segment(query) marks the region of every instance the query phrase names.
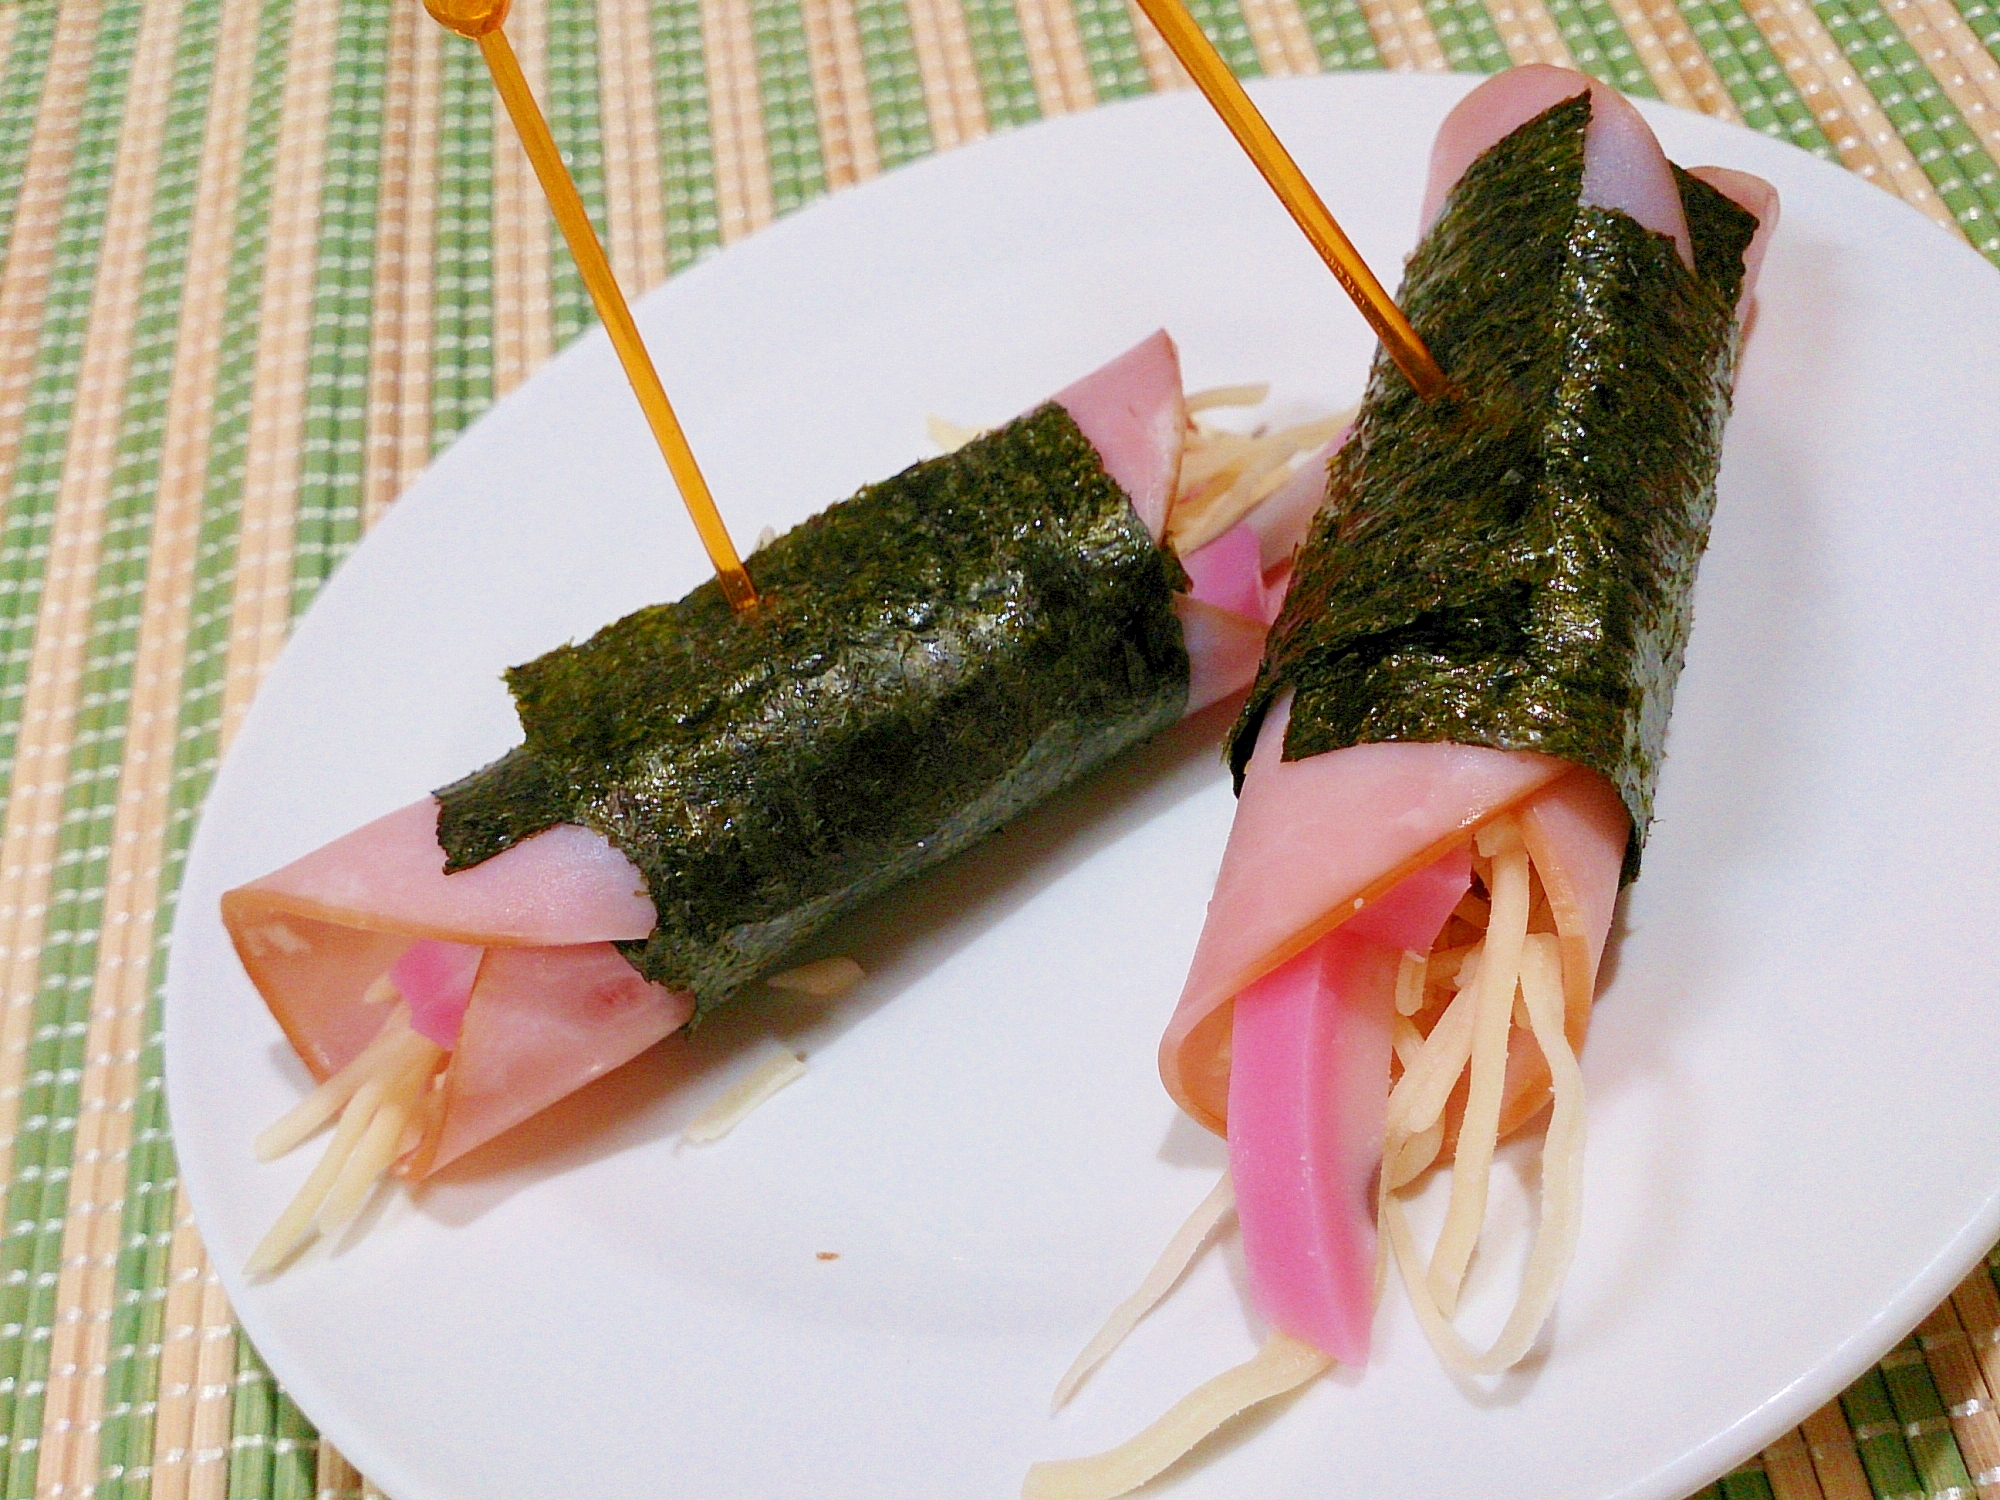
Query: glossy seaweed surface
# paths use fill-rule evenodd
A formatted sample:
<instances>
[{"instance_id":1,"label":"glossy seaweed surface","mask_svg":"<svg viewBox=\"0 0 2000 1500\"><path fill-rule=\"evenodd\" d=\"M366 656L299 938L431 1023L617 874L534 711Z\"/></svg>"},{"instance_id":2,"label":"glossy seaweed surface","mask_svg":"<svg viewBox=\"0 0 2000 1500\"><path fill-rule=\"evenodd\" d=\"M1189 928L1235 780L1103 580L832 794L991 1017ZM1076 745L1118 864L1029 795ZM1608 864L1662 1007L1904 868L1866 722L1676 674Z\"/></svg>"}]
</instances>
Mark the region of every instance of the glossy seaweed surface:
<instances>
[{"instance_id":1,"label":"glossy seaweed surface","mask_svg":"<svg viewBox=\"0 0 2000 1500\"><path fill-rule=\"evenodd\" d=\"M1670 243L1621 213L1579 205L1588 95L1555 106L1490 149L1469 168L1409 264L1399 300L1460 391L1456 399L1424 403L1385 358L1378 358L1353 435L1331 467L1328 501L1316 520L1230 751L1239 778L1269 704L1287 689L1295 694L1283 752L1291 760L1366 741L1446 741L1550 753L1597 769L1616 786L1634 822L1626 875L1636 873L1689 625L1693 582L1707 537L1736 347L1734 309L1753 218L1710 187L1680 175L1697 252L1691 272Z\"/></svg>"},{"instance_id":2,"label":"glossy seaweed surface","mask_svg":"<svg viewBox=\"0 0 2000 1500\"><path fill-rule=\"evenodd\" d=\"M655 935L627 952L647 978L692 991L702 1012L781 963L796 945L855 904L978 840L1034 803L1180 716L1190 667L1170 598L1185 576L1150 537L1068 413L1052 403L946 457L919 464L805 522L748 560L763 603L750 618L733 617L713 580L678 602L647 608L507 674L526 741L499 761L441 791L440 837L452 870L469 867L558 822L600 830L641 869L659 917Z\"/></svg>"}]
</instances>

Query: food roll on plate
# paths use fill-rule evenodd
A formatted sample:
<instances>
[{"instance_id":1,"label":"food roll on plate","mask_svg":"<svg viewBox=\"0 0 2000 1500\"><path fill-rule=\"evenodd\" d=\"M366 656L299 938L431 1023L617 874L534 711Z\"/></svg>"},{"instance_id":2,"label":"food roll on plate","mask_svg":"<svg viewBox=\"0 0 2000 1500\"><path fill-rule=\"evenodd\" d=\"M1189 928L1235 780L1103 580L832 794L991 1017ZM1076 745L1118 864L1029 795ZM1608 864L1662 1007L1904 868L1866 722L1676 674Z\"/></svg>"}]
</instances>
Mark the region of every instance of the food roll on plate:
<instances>
[{"instance_id":1,"label":"food roll on plate","mask_svg":"<svg viewBox=\"0 0 2000 1500\"><path fill-rule=\"evenodd\" d=\"M1582 75L1538 65L1509 71L1476 88L1443 124L1399 301L1455 386L1449 398L1424 403L1384 356L1340 452L1229 750L1239 805L1189 977L1160 1047L1161 1077L1184 1111L1229 1140L1229 1175L1159 1269L1064 1382L1065 1398L1233 1206L1241 1228L1251 1299L1271 1334L1258 1358L1210 1382L1132 1443L1098 1457L1036 1466L1026 1492L1040 1500L1118 1495L1158 1472L1239 1409L1307 1381L1334 1362L1365 1364L1378 1285L1391 1258L1439 1355L1464 1376L1497 1373L1526 1354L1548 1315L1576 1244L1583 1138L1581 1049L1619 887L1637 875L1710 517L1736 355L1778 204L1768 184L1730 169L1674 167L1628 101ZM1473 1350L1452 1322L1459 1290L1480 1235L1496 1141L1545 1120L1540 1223L1514 1311L1489 1348ZM1451 1172L1450 1206L1435 1244L1420 1250L1402 1199L1432 1167Z\"/></svg>"},{"instance_id":2,"label":"food roll on plate","mask_svg":"<svg viewBox=\"0 0 2000 1500\"><path fill-rule=\"evenodd\" d=\"M257 1143L268 1159L335 1124L327 1152L250 1262L254 1274L275 1271L312 1238L351 1223L386 1170L419 1181L777 972L843 912L962 849L1165 725L1247 688L1317 486L1305 458L1332 438L1337 418L1251 439L1191 419L1173 341L1158 333L1023 417L845 500L756 551L749 563L762 603L739 618L711 582L677 603L647 608L508 673L524 741L496 762L224 896L223 920L246 971L319 1088Z\"/></svg>"}]
</instances>

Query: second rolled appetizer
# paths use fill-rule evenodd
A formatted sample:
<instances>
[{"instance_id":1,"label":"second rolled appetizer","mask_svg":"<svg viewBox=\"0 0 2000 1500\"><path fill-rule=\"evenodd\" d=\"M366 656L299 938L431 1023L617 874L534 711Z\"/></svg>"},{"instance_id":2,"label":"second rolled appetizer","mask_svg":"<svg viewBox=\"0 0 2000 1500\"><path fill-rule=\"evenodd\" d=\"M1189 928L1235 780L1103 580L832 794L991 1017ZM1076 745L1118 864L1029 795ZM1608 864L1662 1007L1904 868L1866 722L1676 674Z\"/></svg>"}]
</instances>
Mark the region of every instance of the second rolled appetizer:
<instances>
[{"instance_id":1,"label":"second rolled appetizer","mask_svg":"<svg viewBox=\"0 0 2000 1500\"><path fill-rule=\"evenodd\" d=\"M1770 186L1734 171L1673 167L1632 105L1580 74L1534 66L1502 74L1471 93L1446 120L1434 149L1421 239L1398 299L1457 389L1426 404L1384 357L1342 449L1230 748L1240 803L1190 974L1159 1051L1162 1079L1183 1110L1226 1139L1251 1296L1271 1335L1259 1357L1205 1386L1132 1444L1092 1459L1036 1466L1026 1491L1037 1500L1118 1494L1145 1481L1238 1409L1307 1381L1333 1362L1365 1363L1385 1235L1424 1328L1447 1363L1467 1375L1499 1371L1525 1355L1546 1318L1576 1245L1583 1137L1581 1048L1618 889L1638 871L1710 518L1743 314L1777 209ZM1546 1113L1541 1220L1518 1303L1491 1348L1470 1349L1451 1321L1483 1221L1495 1142ZM1433 1247L1418 1247L1401 1192L1442 1162L1452 1174L1450 1210Z\"/></svg>"}]
</instances>

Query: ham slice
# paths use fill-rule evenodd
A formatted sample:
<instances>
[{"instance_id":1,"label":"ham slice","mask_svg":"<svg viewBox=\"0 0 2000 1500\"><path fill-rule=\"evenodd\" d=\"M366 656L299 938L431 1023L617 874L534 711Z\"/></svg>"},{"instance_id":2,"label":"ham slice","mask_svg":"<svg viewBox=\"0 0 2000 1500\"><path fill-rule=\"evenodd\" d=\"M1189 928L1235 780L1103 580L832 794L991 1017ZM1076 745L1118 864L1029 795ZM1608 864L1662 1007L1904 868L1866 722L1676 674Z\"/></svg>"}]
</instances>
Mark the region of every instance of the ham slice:
<instances>
[{"instance_id":1,"label":"ham slice","mask_svg":"<svg viewBox=\"0 0 2000 1500\"><path fill-rule=\"evenodd\" d=\"M1053 399L1068 412L1097 451L1108 475L1123 489L1156 543L1164 534L1168 511L1176 489L1187 422L1177 350L1170 336L1162 329L1099 369L1058 393Z\"/></svg>"},{"instance_id":2,"label":"ham slice","mask_svg":"<svg viewBox=\"0 0 2000 1500\"><path fill-rule=\"evenodd\" d=\"M655 911L639 871L599 834L574 825L552 828L474 867L446 877L437 836L438 804L425 797L223 897L222 915L246 970L297 1053L321 1081L360 1055L386 1023L385 977L409 1000L413 1025L451 1052L439 1090L445 1105L401 1171L415 1178L436 1170L681 1028L693 1013L692 997L642 980L612 944L647 937ZM1157 541L1178 480L1187 421L1177 351L1160 331L1058 395ZM1191 655L1191 713L1249 686L1276 600L1264 582L1254 533L1219 538L1195 565L1206 586L1176 600Z\"/></svg>"}]
</instances>

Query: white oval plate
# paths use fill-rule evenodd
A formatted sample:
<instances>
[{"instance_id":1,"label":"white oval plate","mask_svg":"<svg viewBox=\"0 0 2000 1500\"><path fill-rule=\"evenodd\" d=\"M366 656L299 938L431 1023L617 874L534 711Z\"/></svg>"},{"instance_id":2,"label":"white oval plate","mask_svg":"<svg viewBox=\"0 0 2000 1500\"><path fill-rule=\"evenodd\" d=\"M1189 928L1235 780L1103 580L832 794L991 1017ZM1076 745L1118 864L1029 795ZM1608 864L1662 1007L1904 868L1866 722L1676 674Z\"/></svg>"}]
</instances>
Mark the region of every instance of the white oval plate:
<instances>
[{"instance_id":1,"label":"white oval plate","mask_svg":"<svg viewBox=\"0 0 2000 1500\"><path fill-rule=\"evenodd\" d=\"M1107 1446L1255 1345L1232 1249L1210 1259L1058 1419L1046 1413L1054 1379L1217 1173L1221 1146L1177 1117L1154 1077L1153 1049L1192 948L1232 810L1212 720L1181 730L838 935L872 972L864 990L820 1015L747 1004L691 1044L677 1040L377 1217L367 1238L254 1286L239 1268L308 1165L255 1166L249 1140L306 1082L230 955L215 914L219 893L490 758L515 737L498 670L698 581L704 565L605 343L592 337L499 407L434 467L327 588L266 684L217 782L189 863L168 983L168 1089L187 1190L243 1325L307 1414L397 1500L648 1494L697 1500L1012 1496L1029 1461ZM1902 1337L2000 1233L2000 992L1994 982L1999 531L1991 522L2000 457L2000 275L1881 190L1758 135L1650 108L1672 156L1763 172L1786 197L1734 424L1653 838L1591 1039L1588 1222L1546 1353L1484 1395L1454 1387L1391 1292L1370 1369L1334 1377L1208 1447L1158 1491L1177 1496L1677 1500L1802 1418ZM927 161L805 211L674 281L641 317L736 535L746 542L924 454L922 418L1004 419L1163 324L1180 339L1191 385L1270 379L1281 415L1333 409L1357 394L1369 345L1361 324L1198 99L1180 94L1069 117ZM1468 80L1358 75L1261 86L1257 96L1387 281L1410 243L1429 139ZM676 1145L736 1048L775 1025L811 1056L811 1073L712 1149Z\"/></svg>"}]
</instances>

